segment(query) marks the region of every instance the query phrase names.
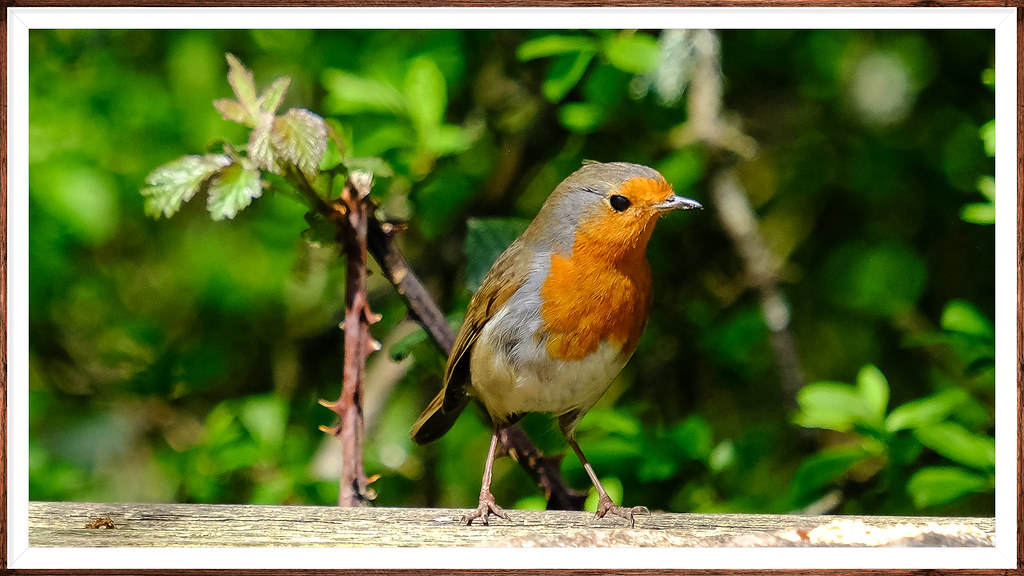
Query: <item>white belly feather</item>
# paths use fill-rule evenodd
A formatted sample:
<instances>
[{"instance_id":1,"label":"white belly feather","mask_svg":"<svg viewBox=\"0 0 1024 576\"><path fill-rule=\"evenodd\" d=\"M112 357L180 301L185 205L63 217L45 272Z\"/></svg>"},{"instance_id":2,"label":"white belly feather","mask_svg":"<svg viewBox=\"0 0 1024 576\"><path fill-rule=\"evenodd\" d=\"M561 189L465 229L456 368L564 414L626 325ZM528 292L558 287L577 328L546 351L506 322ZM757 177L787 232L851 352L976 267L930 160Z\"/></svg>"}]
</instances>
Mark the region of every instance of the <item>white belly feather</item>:
<instances>
[{"instance_id":1,"label":"white belly feather","mask_svg":"<svg viewBox=\"0 0 1024 576\"><path fill-rule=\"evenodd\" d=\"M605 392L630 357L607 342L602 342L597 350L582 360L576 361L551 360L547 354L545 344L534 337L540 320L523 322L510 318L507 305L501 309L484 327L471 352L472 391L494 416L531 412L548 412L559 415L575 410L586 413Z\"/></svg>"}]
</instances>

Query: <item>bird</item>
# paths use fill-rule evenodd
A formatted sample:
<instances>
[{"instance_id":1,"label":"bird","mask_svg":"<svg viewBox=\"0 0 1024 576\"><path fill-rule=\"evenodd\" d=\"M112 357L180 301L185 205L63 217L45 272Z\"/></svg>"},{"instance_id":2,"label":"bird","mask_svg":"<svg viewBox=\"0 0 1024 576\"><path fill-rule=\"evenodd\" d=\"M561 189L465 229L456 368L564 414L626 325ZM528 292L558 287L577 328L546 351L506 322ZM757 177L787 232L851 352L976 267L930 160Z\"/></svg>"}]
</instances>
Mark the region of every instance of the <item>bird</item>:
<instances>
[{"instance_id":1,"label":"bird","mask_svg":"<svg viewBox=\"0 0 1024 576\"><path fill-rule=\"evenodd\" d=\"M657 220L669 211L703 209L700 202L674 194L673 187L657 170L636 163L588 161L555 188L525 231L499 256L472 297L445 367L442 388L412 426L410 436L418 444L426 444L444 436L470 401L480 402L489 418L492 434L483 474L478 507L461 519L468 526L478 518L487 526L491 515L510 520L490 492L493 462L499 446L499 432L530 413L540 412L555 415L562 434L581 462L599 496L597 518L612 514L635 524L635 515L649 513L643 505L629 508L614 504L575 439L575 429L585 414L599 401L636 349L652 305L652 277L645 250Z\"/></svg>"}]
</instances>

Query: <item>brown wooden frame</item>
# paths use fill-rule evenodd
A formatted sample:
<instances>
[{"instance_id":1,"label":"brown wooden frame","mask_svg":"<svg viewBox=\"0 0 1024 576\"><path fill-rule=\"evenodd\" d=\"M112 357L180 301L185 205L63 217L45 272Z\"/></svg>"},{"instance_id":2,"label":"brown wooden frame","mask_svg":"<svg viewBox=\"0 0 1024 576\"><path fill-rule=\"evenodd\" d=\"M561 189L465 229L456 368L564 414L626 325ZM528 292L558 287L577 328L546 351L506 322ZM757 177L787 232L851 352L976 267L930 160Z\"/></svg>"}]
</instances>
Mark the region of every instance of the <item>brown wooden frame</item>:
<instances>
[{"instance_id":1,"label":"brown wooden frame","mask_svg":"<svg viewBox=\"0 0 1024 576\"><path fill-rule=\"evenodd\" d=\"M1017 66L1017 267L1017 422L1024 422L1024 335L1021 331L1021 320L1024 315L1024 233L1024 84L1024 0L665 0L623 0L608 2L597 0L506 0L501 6L535 7L831 7L1016 7L1018 57ZM7 226L7 126L7 15L5 11L0 14L0 52L3 62L0 72L0 133L0 271L0 363L3 367L0 380L0 519L0 573L8 573L7 532L3 525L7 517L7 341L8 335L7 296L7 259L8 249ZM372 0L365 2L349 0L243 0L237 3L217 0L6 0L2 4L4 8L51 7L261 7L386 7L399 8L422 7L484 7L498 5L494 0L451 0L431 2L412 0ZM1024 539L1020 536L1024 523L1024 495L1021 490L1024 473L1024 444L1017 440L1017 568L1013 570L973 570L948 572L995 575L1024 574ZM714 575L740 574L755 575L780 574L806 575L815 574L848 574L851 570L632 570L625 573L645 576L659 573ZM341 573L365 576L400 573L419 573L419 570L296 570L288 572L312 575ZM66 570L18 571L12 573L53 574L137 574L137 570ZM885 570L867 569L854 571L859 574L942 574L940 570ZM555 572L585 575L623 573L606 570L529 570L530 574ZM459 570L451 572L475 574L509 574L508 570ZM146 570L150 574L166 574L182 572L208 573L204 570ZM233 574L260 574L266 570L231 570ZM344 564L344 554L338 554L339 566Z\"/></svg>"}]
</instances>

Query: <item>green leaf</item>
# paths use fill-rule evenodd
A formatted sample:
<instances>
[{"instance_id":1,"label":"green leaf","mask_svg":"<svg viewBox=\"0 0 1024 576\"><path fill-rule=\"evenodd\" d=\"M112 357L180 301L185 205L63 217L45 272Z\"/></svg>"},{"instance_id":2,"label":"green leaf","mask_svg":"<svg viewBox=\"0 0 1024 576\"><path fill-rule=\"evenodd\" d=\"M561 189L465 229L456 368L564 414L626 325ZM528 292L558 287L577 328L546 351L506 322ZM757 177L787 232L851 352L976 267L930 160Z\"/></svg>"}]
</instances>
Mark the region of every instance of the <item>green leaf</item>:
<instances>
[{"instance_id":1,"label":"green leaf","mask_svg":"<svg viewBox=\"0 0 1024 576\"><path fill-rule=\"evenodd\" d=\"M710 454L708 460L708 466L714 472L720 472L731 466L736 462L737 456L736 449L733 441L727 439L719 443Z\"/></svg>"},{"instance_id":2,"label":"green leaf","mask_svg":"<svg viewBox=\"0 0 1024 576\"><path fill-rule=\"evenodd\" d=\"M288 409L283 400L274 394L247 397L242 403L239 409L238 418L260 447L266 449L279 449L284 440Z\"/></svg>"},{"instance_id":3,"label":"green leaf","mask_svg":"<svg viewBox=\"0 0 1024 576\"><path fill-rule=\"evenodd\" d=\"M971 302L957 299L951 301L944 307L940 322L941 327L946 331L957 332L988 339L994 339L994 324L986 317Z\"/></svg>"},{"instance_id":4,"label":"green leaf","mask_svg":"<svg viewBox=\"0 0 1024 576\"><path fill-rule=\"evenodd\" d=\"M925 446L953 461L970 467L987 471L995 469L995 442L994 438L973 433L959 424L952 422L941 422L932 425L915 429L914 436Z\"/></svg>"},{"instance_id":5,"label":"green leaf","mask_svg":"<svg viewBox=\"0 0 1024 576\"><path fill-rule=\"evenodd\" d=\"M414 349L420 345L431 341L427 333L421 326L391 346L389 352L393 361L401 361L412 353ZM453 332L457 333L464 319L464 312L457 312L446 316L446 321Z\"/></svg>"},{"instance_id":6,"label":"green leaf","mask_svg":"<svg viewBox=\"0 0 1024 576\"><path fill-rule=\"evenodd\" d=\"M931 425L940 422L956 411L969 400L969 394L960 388L952 388L924 398L906 403L893 409L887 418L885 424L888 431L893 432L905 429L912 429Z\"/></svg>"},{"instance_id":7,"label":"green leaf","mask_svg":"<svg viewBox=\"0 0 1024 576\"><path fill-rule=\"evenodd\" d=\"M432 135L442 123L447 105L447 88L444 76L433 60L425 57L417 57L411 63L406 73L404 86L407 105L407 113L418 134L422 137Z\"/></svg>"},{"instance_id":8,"label":"green leaf","mask_svg":"<svg viewBox=\"0 0 1024 576\"><path fill-rule=\"evenodd\" d=\"M581 80L596 52L582 51L572 54L566 54L555 58L548 71L547 77L541 87L542 93L546 99L553 103L560 102Z\"/></svg>"},{"instance_id":9,"label":"green leaf","mask_svg":"<svg viewBox=\"0 0 1024 576\"><path fill-rule=\"evenodd\" d=\"M466 285L472 291L476 291L494 262L514 240L524 232L528 224L526 220L501 218L489 219L474 219L468 219L464 251L467 259L466 278Z\"/></svg>"},{"instance_id":10,"label":"green leaf","mask_svg":"<svg viewBox=\"0 0 1024 576\"><path fill-rule=\"evenodd\" d=\"M424 137L423 143L425 148L429 150L438 156L442 156L459 153L468 149L474 140L473 135L468 131L458 126L449 124L442 124Z\"/></svg>"},{"instance_id":11,"label":"green leaf","mask_svg":"<svg viewBox=\"0 0 1024 576\"><path fill-rule=\"evenodd\" d=\"M994 202L995 198L995 179L991 176L983 176L978 179L977 186L978 191L987 199L991 202Z\"/></svg>"},{"instance_id":12,"label":"green leaf","mask_svg":"<svg viewBox=\"0 0 1024 576\"><path fill-rule=\"evenodd\" d=\"M597 42L592 38L581 36L550 35L526 41L518 46L516 53L517 57L521 62L573 52L597 52Z\"/></svg>"},{"instance_id":13,"label":"green leaf","mask_svg":"<svg viewBox=\"0 0 1024 576\"><path fill-rule=\"evenodd\" d=\"M248 206L253 199L261 196L262 190L259 171L252 169L248 169L237 163L233 163L222 170L211 180L207 205L208 210L214 220L231 219L241 210Z\"/></svg>"},{"instance_id":14,"label":"green leaf","mask_svg":"<svg viewBox=\"0 0 1024 576\"><path fill-rule=\"evenodd\" d=\"M565 127L574 132L583 133L587 133L591 132L602 124L605 119L605 109L599 105L590 103L567 103L559 108L558 113L559 120Z\"/></svg>"},{"instance_id":15,"label":"green leaf","mask_svg":"<svg viewBox=\"0 0 1024 576\"><path fill-rule=\"evenodd\" d=\"M356 114L368 112L383 112L393 114L404 114L406 97L391 85L336 69L329 69L323 72L323 83L328 95L325 101L325 106L329 112L336 114Z\"/></svg>"},{"instance_id":16,"label":"green leaf","mask_svg":"<svg viewBox=\"0 0 1024 576\"><path fill-rule=\"evenodd\" d=\"M797 393L797 400L800 410L795 417L796 423L804 427L823 428L846 432L852 429L855 422L862 422L868 414L868 409L858 391L848 384L833 382L816 382L806 386Z\"/></svg>"},{"instance_id":17,"label":"green leaf","mask_svg":"<svg viewBox=\"0 0 1024 576\"><path fill-rule=\"evenodd\" d=\"M989 478L959 467L926 467L917 471L907 482L907 491L911 496L916 507L921 508L948 503L970 493L993 491L994 486Z\"/></svg>"},{"instance_id":18,"label":"green leaf","mask_svg":"<svg viewBox=\"0 0 1024 576\"><path fill-rule=\"evenodd\" d=\"M428 340L427 332L421 327L407 335L391 346L389 352L392 360L397 362L403 360L408 357L414 348Z\"/></svg>"},{"instance_id":19,"label":"green leaf","mask_svg":"<svg viewBox=\"0 0 1024 576\"><path fill-rule=\"evenodd\" d=\"M253 74L232 54L228 53L226 58L229 65L228 82L236 96L237 100L240 104L249 114L254 119L257 115L259 106L256 88L255 87Z\"/></svg>"},{"instance_id":20,"label":"green leaf","mask_svg":"<svg viewBox=\"0 0 1024 576\"><path fill-rule=\"evenodd\" d=\"M969 223L983 225L995 224L995 205L991 203L971 203L962 207L961 212L961 219Z\"/></svg>"},{"instance_id":21,"label":"green leaf","mask_svg":"<svg viewBox=\"0 0 1024 576\"><path fill-rule=\"evenodd\" d=\"M995 119L992 119L981 126L979 130L979 135L983 141L986 155L993 158L995 155L996 140Z\"/></svg>"},{"instance_id":22,"label":"green leaf","mask_svg":"<svg viewBox=\"0 0 1024 576\"><path fill-rule=\"evenodd\" d=\"M580 432L598 431L602 434L613 434L626 439L637 439L643 437L643 426L633 414L619 410L610 410L599 409L589 411L581 422L579 428Z\"/></svg>"},{"instance_id":23,"label":"green leaf","mask_svg":"<svg viewBox=\"0 0 1024 576\"><path fill-rule=\"evenodd\" d=\"M265 113L274 114L281 104L290 84L290 78L286 77L280 77L273 82L263 93L259 98L258 103L259 109Z\"/></svg>"},{"instance_id":24,"label":"green leaf","mask_svg":"<svg viewBox=\"0 0 1024 576\"><path fill-rule=\"evenodd\" d=\"M631 34L627 33L621 33L609 38L604 45L604 53L611 65L625 72L636 74L642 74L652 72L657 68L660 58L660 51L657 40L653 37L642 33Z\"/></svg>"},{"instance_id":25,"label":"green leaf","mask_svg":"<svg viewBox=\"0 0 1024 576\"><path fill-rule=\"evenodd\" d=\"M334 245L337 241L337 228L335 223L322 216L319 212L312 210L303 216L309 227L303 230L301 234L302 238L312 245L320 247Z\"/></svg>"},{"instance_id":26,"label":"green leaf","mask_svg":"<svg viewBox=\"0 0 1024 576\"><path fill-rule=\"evenodd\" d=\"M287 113L274 119L270 135L271 141L280 160L292 163L311 181L315 179L320 167L320 162L327 147L327 125L321 117L305 109L290 109Z\"/></svg>"},{"instance_id":27,"label":"green leaf","mask_svg":"<svg viewBox=\"0 0 1024 576\"><path fill-rule=\"evenodd\" d=\"M804 502L815 495L819 490L842 476L850 469L870 456L870 454L857 446L837 446L824 449L804 460L799 467L794 477L791 490L798 502Z\"/></svg>"},{"instance_id":28,"label":"green leaf","mask_svg":"<svg viewBox=\"0 0 1024 576\"><path fill-rule=\"evenodd\" d=\"M711 427L707 420L698 415L692 415L673 427L670 433L670 438L683 455L692 459L703 461L707 459L711 452L712 446L712 432Z\"/></svg>"},{"instance_id":29,"label":"green leaf","mask_svg":"<svg viewBox=\"0 0 1024 576\"><path fill-rule=\"evenodd\" d=\"M206 181L219 170L232 163L229 156L208 154L203 156L192 155L180 158L155 169L146 177L146 183L150 185L140 191L145 198L145 211L147 215L155 217L170 217L179 210L182 203L190 200Z\"/></svg>"},{"instance_id":30,"label":"green leaf","mask_svg":"<svg viewBox=\"0 0 1024 576\"><path fill-rule=\"evenodd\" d=\"M857 386L859 394L874 422L880 424L885 417L890 391L889 385L885 377L879 369L872 365L865 365L859 372L857 378Z\"/></svg>"}]
</instances>

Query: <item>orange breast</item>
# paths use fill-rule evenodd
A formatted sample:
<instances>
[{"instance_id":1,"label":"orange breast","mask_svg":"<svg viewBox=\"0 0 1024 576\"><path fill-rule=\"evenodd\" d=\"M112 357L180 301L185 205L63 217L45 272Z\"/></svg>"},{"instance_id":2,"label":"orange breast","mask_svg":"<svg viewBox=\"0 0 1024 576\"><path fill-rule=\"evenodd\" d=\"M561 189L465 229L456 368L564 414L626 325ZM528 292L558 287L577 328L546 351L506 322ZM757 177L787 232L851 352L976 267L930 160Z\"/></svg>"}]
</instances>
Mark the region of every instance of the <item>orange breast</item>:
<instances>
[{"instance_id":1,"label":"orange breast","mask_svg":"<svg viewBox=\"0 0 1024 576\"><path fill-rule=\"evenodd\" d=\"M549 275L541 289L542 306L540 312L543 321L542 330L548 334L547 351L553 358L570 361L582 359L596 350L605 340L627 352L634 351L647 319L651 300L651 275L644 249L640 248L633 257L614 262L599 252L575 249L571 257L552 255Z\"/></svg>"}]
</instances>

